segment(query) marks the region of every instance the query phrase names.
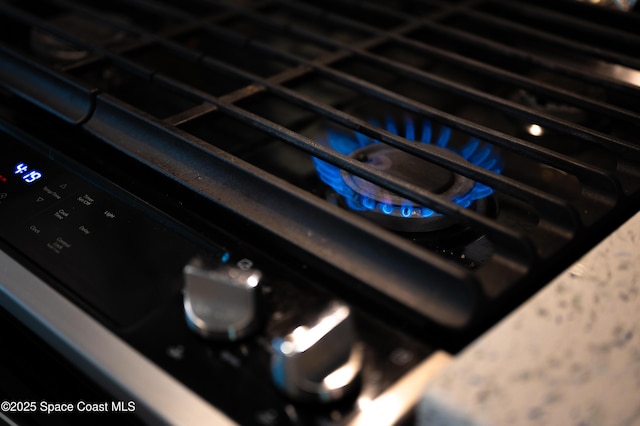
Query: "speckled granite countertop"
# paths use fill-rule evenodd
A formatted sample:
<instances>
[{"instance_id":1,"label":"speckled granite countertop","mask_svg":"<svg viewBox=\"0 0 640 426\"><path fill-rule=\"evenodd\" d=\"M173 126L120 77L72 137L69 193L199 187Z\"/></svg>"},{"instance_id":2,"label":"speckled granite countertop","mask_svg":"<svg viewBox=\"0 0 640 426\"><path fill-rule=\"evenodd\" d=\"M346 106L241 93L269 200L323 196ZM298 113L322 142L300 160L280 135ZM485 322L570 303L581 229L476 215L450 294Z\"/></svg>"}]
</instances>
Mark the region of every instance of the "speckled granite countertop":
<instances>
[{"instance_id":1,"label":"speckled granite countertop","mask_svg":"<svg viewBox=\"0 0 640 426\"><path fill-rule=\"evenodd\" d=\"M524 305L471 345L431 382L424 394L419 409L419 425L560 425L564 426L619 425L640 425L640 214L638 214Z\"/></svg>"}]
</instances>

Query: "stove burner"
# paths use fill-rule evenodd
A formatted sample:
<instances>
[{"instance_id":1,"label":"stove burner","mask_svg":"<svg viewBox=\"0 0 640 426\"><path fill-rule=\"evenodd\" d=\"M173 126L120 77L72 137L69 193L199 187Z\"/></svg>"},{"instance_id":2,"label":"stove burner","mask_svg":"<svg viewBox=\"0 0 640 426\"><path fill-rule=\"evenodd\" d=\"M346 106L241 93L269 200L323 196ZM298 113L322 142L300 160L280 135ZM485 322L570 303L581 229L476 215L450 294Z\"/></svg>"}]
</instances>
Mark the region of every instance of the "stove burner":
<instances>
[{"instance_id":1,"label":"stove burner","mask_svg":"<svg viewBox=\"0 0 640 426\"><path fill-rule=\"evenodd\" d=\"M480 200L492 194L493 190L489 187L395 148L385 145L358 132L350 134L329 129L327 133L327 141L333 150L363 162L371 166L442 196L465 208L471 207L475 200ZM388 228L405 232L424 232L439 229L452 224L448 218L426 207L418 205L362 178L350 174L322 160L313 158L319 178L341 196L340 203L349 209L357 212L375 221ZM498 154L489 145L483 144L476 138L471 138L461 149L450 147L451 129L441 125L438 136L433 145L433 149L461 157L473 164L499 174L502 168ZM390 132L420 143L431 144L434 130L430 121L426 120L418 127L411 119L405 119L404 128L400 129L396 122L391 118L386 118L384 128ZM375 121L371 121L372 125L381 126Z\"/></svg>"}]
</instances>

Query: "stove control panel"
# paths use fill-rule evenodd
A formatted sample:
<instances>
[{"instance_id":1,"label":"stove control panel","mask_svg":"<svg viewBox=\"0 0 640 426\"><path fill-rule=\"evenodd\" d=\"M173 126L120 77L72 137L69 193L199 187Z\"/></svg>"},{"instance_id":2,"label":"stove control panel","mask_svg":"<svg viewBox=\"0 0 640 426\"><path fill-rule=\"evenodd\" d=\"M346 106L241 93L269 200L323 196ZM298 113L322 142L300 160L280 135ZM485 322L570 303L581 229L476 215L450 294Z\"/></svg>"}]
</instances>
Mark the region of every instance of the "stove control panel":
<instances>
[{"instance_id":1,"label":"stove control panel","mask_svg":"<svg viewBox=\"0 0 640 426\"><path fill-rule=\"evenodd\" d=\"M76 174L52 153L49 158L4 136L0 150L0 236L47 272L51 271L60 284L62 290L81 300L117 327L129 327L138 323L182 289L182 266L198 253L204 251L221 265L227 255L226 250L212 243L199 244L181 235L178 227L166 218L143 210L145 204L129 198L121 191L103 182Z\"/></svg>"},{"instance_id":2,"label":"stove control panel","mask_svg":"<svg viewBox=\"0 0 640 426\"><path fill-rule=\"evenodd\" d=\"M431 347L385 324L383 320L343 301L323 285L328 279L323 271L276 256L251 241L240 241L231 230L219 228L225 218L190 222L190 227L154 208L154 196L148 193L144 201L45 145L20 134L0 131L0 247L43 278L51 287L78 306L124 342L240 425L342 424L346 422L434 351Z\"/></svg>"}]
</instances>

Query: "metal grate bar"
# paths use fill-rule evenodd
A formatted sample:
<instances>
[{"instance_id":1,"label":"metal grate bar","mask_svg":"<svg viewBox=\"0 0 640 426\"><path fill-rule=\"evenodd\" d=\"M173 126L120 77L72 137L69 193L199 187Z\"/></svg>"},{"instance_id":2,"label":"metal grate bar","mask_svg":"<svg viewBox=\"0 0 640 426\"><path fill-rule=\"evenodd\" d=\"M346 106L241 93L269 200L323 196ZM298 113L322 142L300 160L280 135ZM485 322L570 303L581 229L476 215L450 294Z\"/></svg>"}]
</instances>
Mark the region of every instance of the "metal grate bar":
<instances>
[{"instance_id":1,"label":"metal grate bar","mask_svg":"<svg viewBox=\"0 0 640 426\"><path fill-rule=\"evenodd\" d=\"M585 21L579 18L573 16L542 8L533 3L527 4L508 2L504 0L489 0L481 6L491 6L501 8L513 15L527 19L538 18L552 24L559 24L565 27L590 33L593 36L600 38L606 38L607 43L611 46L621 43L628 45L630 49L636 48L640 48L640 36L614 28L602 25L592 21ZM640 20L636 23L640 26ZM630 17L635 16L631 13ZM497 10L493 8L490 10Z\"/></svg>"},{"instance_id":2,"label":"metal grate bar","mask_svg":"<svg viewBox=\"0 0 640 426\"><path fill-rule=\"evenodd\" d=\"M132 109L107 95L99 96L95 116L86 124L89 130L110 144L204 197L264 226L264 217L270 218L266 230L277 232L303 250L358 279L380 292L389 296L426 317L448 326L463 327L474 314L477 294L477 284L470 272L408 242L400 237L341 210L234 157L205 142ZM526 264L513 263L517 250L507 262L502 262L503 272L508 269L512 279L522 273ZM384 261L392 261L397 270L385 270ZM431 277L430 286L423 286L425 273ZM292 220L290 212L295 212L296 220Z\"/></svg>"},{"instance_id":3,"label":"metal grate bar","mask_svg":"<svg viewBox=\"0 0 640 426\"><path fill-rule=\"evenodd\" d=\"M219 70L224 70L228 73L239 75L295 103L344 125L356 131L363 133L427 160L436 161L456 172L472 179L483 183L536 206L542 218L549 222L559 224L567 232L575 228L575 215L569 213L570 209L568 203L546 193L503 176L499 176L480 167L474 166L467 162L446 156L422 146L410 143L400 137L375 127L364 121L355 119L347 114L308 98L272 82L250 73L233 67L209 57L205 59L205 64L213 66ZM616 193L616 188L610 184L608 178L601 176L600 178L606 188L605 192L611 194ZM171 48L181 49L173 43L170 43ZM181 121L185 122L187 118L181 117ZM229 98L222 101L228 103ZM164 42L160 38L157 42Z\"/></svg>"},{"instance_id":4,"label":"metal grate bar","mask_svg":"<svg viewBox=\"0 0 640 426\"><path fill-rule=\"evenodd\" d=\"M484 232L502 247L510 247L513 251L510 255L515 256L521 260L529 258L530 244L524 236L484 216L470 210L465 209L446 199L386 173L373 168L364 166L356 160L336 153L332 150L312 140L299 135L292 131L243 109L230 104L223 103L217 98L189 86L185 91L216 106L217 108L242 122L300 148L311 155L329 162L348 172L352 173L389 190L407 197L417 203L454 218L462 223L476 227ZM138 64L98 46L87 44L83 47L90 48L115 62L126 66L135 68ZM184 86L181 82L156 74L154 80L167 82L174 87ZM32 23L48 30L54 28L38 19L31 17ZM19 15L24 14L19 11L14 12ZM505 255L509 258L509 253L505 250Z\"/></svg>"},{"instance_id":5,"label":"metal grate bar","mask_svg":"<svg viewBox=\"0 0 640 426\"><path fill-rule=\"evenodd\" d=\"M407 182L374 168L364 166L361 162L336 152L311 139L305 137L287 128L234 105L224 103L208 94L194 89L168 77L158 75L153 78L176 88L183 87L187 91L192 91L205 100L215 105L219 110L240 121L263 132L299 148L311 155L331 163L342 169L396 193L400 194L417 203L428 207L443 214L453 217L461 222L478 228L487 233L492 240L516 250L516 257L521 260L529 257L530 243L523 235L484 216L462 207L438 195L425 190L418 186ZM567 236L566 231L558 235Z\"/></svg>"},{"instance_id":6,"label":"metal grate bar","mask_svg":"<svg viewBox=\"0 0 640 426\"><path fill-rule=\"evenodd\" d=\"M397 72L421 82L428 83L436 87L448 89L453 92L469 98L495 107L508 114L519 112L520 117L528 118L550 127L599 144L608 147L616 147L619 152L631 152L635 155L640 152L640 146L589 129L574 123L564 121L547 114L541 113L512 102L481 92L472 88L463 86L423 71L416 70L410 67L384 59L365 51L361 48L336 41L324 40L328 43L332 43L337 48L350 51L378 65ZM384 37L384 33L358 22L351 22L355 26L365 28ZM339 21L346 24L349 20L343 18ZM253 18L260 19L256 14L250 14ZM295 9L304 9L295 4ZM296 32L304 33L296 28ZM304 10L310 10L307 5Z\"/></svg>"},{"instance_id":7,"label":"metal grate bar","mask_svg":"<svg viewBox=\"0 0 640 426\"><path fill-rule=\"evenodd\" d=\"M618 7L602 7L602 5L595 2L587 1L563 0L522 0L521 3L544 8L550 11L554 11L563 15L575 17L588 22L591 21L596 22L600 25L604 25L629 32L633 32L636 28L640 16L636 13L629 13L621 11ZM636 7L635 12L639 11Z\"/></svg>"},{"instance_id":8,"label":"metal grate bar","mask_svg":"<svg viewBox=\"0 0 640 426\"><path fill-rule=\"evenodd\" d=\"M431 85L437 88L442 88L470 99L496 108L504 113L535 122L545 126L598 144L608 148L613 148L618 152L622 154L628 153L637 156L640 152L640 146L590 129L579 124L560 119L550 114L546 114L505 99L450 81L446 79L405 65L392 62L366 52L359 51L358 54L379 66L386 68L411 79Z\"/></svg>"},{"instance_id":9,"label":"metal grate bar","mask_svg":"<svg viewBox=\"0 0 640 426\"><path fill-rule=\"evenodd\" d=\"M360 277L366 282L383 293L391 293L392 297L403 302L417 311L440 322L453 326L460 326L467 322L473 313L472 301L468 298L472 297L471 280L469 275L459 267L449 264L436 256L410 245L380 228L367 226L366 238L364 233L361 238L365 240L372 240L372 247L381 245L381 253L388 252L390 245L394 251L392 257L405 256L398 259L401 263L406 263L408 270L417 272L417 267L413 262L413 258L419 258L425 264L420 268L424 273L426 265L431 265L439 277L449 275L444 281L437 279L439 283L446 284L446 280L458 283L449 293L458 294L454 296L450 294L442 297L437 295L429 294L431 290L414 288L411 297L407 296L408 288L416 283L416 280L406 282L407 286L390 289L384 287L384 279L389 271L381 270L374 265L370 265L367 269L369 275L376 272L382 275L374 276ZM509 230L504 235L494 229L490 233L500 245L495 262L510 270L513 275L524 270L526 264L532 261L531 246L526 239ZM120 126L113 124L109 125L101 121L109 116L108 120L120 120L121 118L110 113L104 113L105 102L100 95L97 103L99 110L104 112L96 111L94 118L90 120L87 126L98 135L103 135L104 125L109 127L105 134L112 134ZM289 197L293 196L302 198L308 202L316 199L292 187L267 177L268 183L272 188L271 192L280 192L280 198L285 194ZM127 145L131 136L123 135L117 138L116 146L128 146L127 151L135 154L145 161L146 155L140 140L130 141L136 145ZM344 233L352 235L356 230L361 228L360 221L353 221L351 217L333 212L331 221L348 222L350 231ZM127 120L139 120L145 123L149 123L150 118L146 117L144 113L128 106L122 110L126 112ZM341 261L336 261L336 264L343 263L345 258L355 262L370 263L371 259L376 258L380 254L366 253L361 253L357 256L344 256ZM292 135L294 141L299 139L295 134L284 129L279 129L274 125L263 119L262 124L266 131L277 134L283 133ZM220 152L214 147L208 144L200 145L213 162L220 161ZM123 58L118 61L114 53L96 47L96 51L119 62L127 67L132 66L131 62ZM255 117L248 116L247 112L239 108L235 108L236 116L240 118L245 118L252 126L256 126ZM156 143L156 135L149 135L146 129L142 132L151 139L148 143L154 146L164 143L165 136L158 138ZM209 174L205 169L200 169L197 162L188 163L193 172L188 172L184 169L188 174L195 173L201 170L204 175ZM333 247L334 253L340 253L354 244L343 241L344 247ZM250 168L247 164L242 165L238 160L233 160L234 167L243 167L243 171ZM222 107L222 102L207 94L202 95ZM153 78L161 83L171 80L156 74ZM299 205L296 211L301 212L308 211L307 207ZM153 157L165 151L165 149L161 148L153 154L149 154ZM172 81L168 84L178 86L183 83ZM433 304L440 300L442 304L439 308ZM176 133L177 129L167 129L170 133ZM166 159L161 161L162 164L169 164ZM293 236L289 235L292 242L297 239ZM303 146L308 146L310 141L305 141ZM317 209L318 201L312 201ZM322 223L334 223L323 219ZM127 130L136 127L127 125ZM453 205L453 209L459 209L458 205ZM320 212L316 212L310 215L317 216ZM287 210L293 205L287 203ZM188 146L192 143L184 140ZM414 278L422 276L416 273ZM491 226L489 221L485 219L486 223ZM421 304L415 305L419 299ZM179 167L174 170L184 170ZM187 156L185 158L193 158L193 156ZM239 174L240 169L234 171ZM434 282L435 288L439 285ZM268 208L266 204L262 209ZM289 221L287 226L292 226ZM188 91L194 91L190 87ZM401 181L398 185L404 185ZM113 143L112 139L107 142ZM468 284L459 285L464 282ZM188 147L184 146L181 150ZM308 229L316 229L312 227Z\"/></svg>"},{"instance_id":10,"label":"metal grate bar","mask_svg":"<svg viewBox=\"0 0 640 426\"><path fill-rule=\"evenodd\" d=\"M380 88L365 81L337 71L325 68L318 68L319 72L324 72L327 76L345 85L384 101L394 104L414 113L434 118L446 125L470 134L508 150L516 152L531 159L544 163L576 175L603 189L607 187L611 190L613 187L605 182L610 180L604 177L599 169L580 161L526 141L474 123L428 106L391 91Z\"/></svg>"},{"instance_id":11,"label":"metal grate bar","mask_svg":"<svg viewBox=\"0 0 640 426\"><path fill-rule=\"evenodd\" d=\"M235 69L229 69L226 65L225 67L223 63L219 65L223 65L218 68L222 69L226 69L227 73L235 75L241 74L243 73L239 70ZM282 89L281 89L276 86L271 85L271 89L280 92L280 93L284 93ZM489 174L485 172L485 179L487 178L492 179L492 178ZM255 76L250 75L246 75L247 78L251 78L255 80ZM351 125L351 127L357 129L358 125ZM504 189L504 185L497 184L502 189ZM471 176L478 177L476 173L475 176L472 172ZM291 99L291 93L287 93L287 94ZM539 156L539 152L537 149L536 152ZM310 105L309 101L308 103L307 101L307 105ZM451 123L448 124L453 124L453 119ZM511 145L512 144L508 144L507 147ZM372 133L375 134L375 131ZM327 70L326 68L323 70ZM468 172L465 174L469 174ZM368 130L371 131L371 129Z\"/></svg>"},{"instance_id":12,"label":"metal grate bar","mask_svg":"<svg viewBox=\"0 0 640 426\"><path fill-rule=\"evenodd\" d=\"M340 84L355 89L360 92L401 107L409 111L436 119L440 122L493 143L505 149L514 151L535 160L569 172L581 177L587 182L601 188L603 194L616 192L604 176L596 177L598 171L592 166L520 139L503 134L425 105L379 87L370 83L320 64L316 61L307 61L302 58L294 58ZM270 50L274 54L286 55L285 53L272 51L269 46L256 42L252 45L259 46L264 50ZM351 128L358 131L358 127L352 125ZM631 149L637 149L633 145ZM300 31L295 29L296 34Z\"/></svg>"},{"instance_id":13,"label":"metal grate bar","mask_svg":"<svg viewBox=\"0 0 640 426\"><path fill-rule=\"evenodd\" d=\"M484 37L461 30L449 27L443 24L434 23L430 23L428 27L430 31L469 43L479 49L503 56L507 60L516 60L524 64L531 64L553 72L557 72L572 78L595 84L608 89L622 93L640 93L640 87L621 80L606 77L580 68L571 64L551 59L542 55L512 47L506 44L494 41L488 38Z\"/></svg>"},{"instance_id":14,"label":"metal grate bar","mask_svg":"<svg viewBox=\"0 0 640 426\"><path fill-rule=\"evenodd\" d=\"M399 35L415 29L417 23L411 22L404 28L399 28L394 31L385 32L357 22L351 21L354 26L358 26L382 37L390 37L402 45L408 45L414 48L437 57L462 66L470 70L481 73L495 78L499 78L503 81L519 85L525 88L532 88L538 93L550 95L567 102L583 107L589 108L602 114L627 121L636 123L640 119L640 115L623 108L618 108L612 105L596 101L535 81L465 57L458 54L433 47ZM356 47L342 43L335 43L339 48L347 50L363 56L381 65L386 65L384 60L369 52L361 45ZM386 9L386 12L395 16L409 21L411 17L395 11ZM608 144L606 134L602 140L603 135L595 135L600 144ZM296 8L309 10L309 6L303 7L295 4ZM430 16L429 21L434 21L434 16Z\"/></svg>"},{"instance_id":15,"label":"metal grate bar","mask_svg":"<svg viewBox=\"0 0 640 426\"><path fill-rule=\"evenodd\" d=\"M349 282L374 283L370 286L427 316L456 327L466 322L477 309L476 292L482 291L485 303L513 284L531 282L528 274L544 274L534 270L561 265L556 259L591 239L589 232L624 212L638 192L625 186L636 171L639 148L625 132L611 133L520 104L484 87L417 66L380 50L386 45L398 45L458 67L469 75L530 90L636 126L640 113L631 106L611 104L544 83L457 52L451 52L410 37L422 28L476 45L505 57L558 72L555 61L470 35L446 24L461 16L547 43L559 39L561 49L578 44L586 55L598 50L556 35L545 38L526 25L486 16L486 7L512 8L501 1L421 2L434 8L420 18L393 9L390 2L380 6L359 1L332 2L333 10L319 0L301 4L290 1L189 3L189 11L181 14L167 1L134 0L126 4L181 20L158 31L115 19L103 11L109 7L69 0L51 0L54 5L99 23L114 25L126 33L127 42L115 49L75 37L72 31L58 26L18 3L0 3L1 11L29 26L35 27L89 51L91 58L63 68L41 66L59 79L97 81L101 71L112 71L125 82L114 89L105 84L105 93L91 93L91 109L82 127L132 157L220 206L273 234L290 220L292 229L282 233L279 242L299 249L349 276ZM314 173L309 156L321 159L350 174L451 218L454 223L467 226L465 238L480 235L489 247L479 266L465 267L421 242L413 242L332 204L337 200L319 198L321 181ZM487 213L461 206L407 178L376 168L327 146L311 134L328 122L364 135L492 188L497 196L486 201ZM417 144L368 121L355 107L368 103L415 118L430 118L442 125L478 139L502 149L510 168L502 176L430 146ZM538 144L490 127L481 119L464 119L458 110L391 87L386 80L370 80L353 65L361 64L414 88L489 109L504 116L542 125L584 149L576 158L556 146ZM257 157L275 152L284 158L303 158L304 173L291 179L288 173ZM619 94L626 90L625 82L589 75L560 62L561 73L582 81L603 82ZM439 310L437 299L426 300L451 283L446 297L460 313L457 319ZM532 5L526 7L540 19L558 23L563 13L543 11ZM397 299L381 277L372 277L373 272L401 278ZM638 37L598 28L598 34L633 44ZM551 187L556 181L541 175L542 171L559 175L571 186L564 192ZM389 264L365 269L389 254L394 264L408 265L409 273ZM124 93L142 79L144 102ZM308 230L324 239L322 253L315 253ZM292 112L295 119L269 113L274 104ZM171 106L158 109L145 103L156 95ZM434 287L424 281L424 272L440 271ZM218 77L225 84L211 85L190 76ZM291 49L299 39L313 44L307 52ZM541 174L520 174L517 167L538 166ZM624 54L603 55L600 51L596 57L636 61ZM414 289L429 308L416 306L410 294ZM312 18L308 28L291 18L299 14ZM571 18L566 28L584 28L583 20ZM335 88L338 95L324 96L325 84ZM224 133L241 130L238 143ZM372 253L376 244L384 249L384 255ZM348 270L355 261L360 271L353 274ZM32 65L24 45L25 57L25 67ZM250 56L235 62L235 54ZM223 48L238 49L227 56ZM351 240L350 230L362 240ZM314 181L307 186L296 179ZM463 294L456 303L454 293ZM640 92L630 85L630 93Z\"/></svg>"},{"instance_id":16,"label":"metal grate bar","mask_svg":"<svg viewBox=\"0 0 640 426\"><path fill-rule=\"evenodd\" d=\"M296 103L312 110L326 117L339 122L356 131L362 132L426 159L441 161L445 165L455 171L472 179L480 181L506 193L526 201L537 207L542 217L550 223L555 223L566 231L575 228L575 216L567 212L568 204L556 198L534 188L523 185L502 176L498 176L479 167L474 167L438 154L430 152L428 148L417 147L413 144L408 143L403 139L376 128L363 121L357 121L345 114L309 99L259 77L210 58L205 62L228 74L239 75L264 87ZM590 169L590 176L587 180L600 180L600 185L603 189L603 193L614 194L617 190L604 175L599 176ZM150 37L175 49L185 50L180 46L146 33L144 37ZM181 115L180 119L183 123L187 119ZM256 91L249 91L250 95Z\"/></svg>"},{"instance_id":17,"label":"metal grate bar","mask_svg":"<svg viewBox=\"0 0 640 426\"><path fill-rule=\"evenodd\" d=\"M184 19L188 20L199 19L207 19L211 16L206 16L198 15L201 9L208 10L214 6L218 7L215 2L207 2L191 1L191 0L181 3L182 8L175 8L167 4L163 1L145 0L126 0L127 3L133 5L160 13L169 16L179 16ZM188 6L198 3L197 10L192 10L191 13L184 11L190 7Z\"/></svg>"},{"instance_id":18,"label":"metal grate bar","mask_svg":"<svg viewBox=\"0 0 640 426\"><path fill-rule=\"evenodd\" d=\"M609 117L626 121L635 124L640 120L640 114L605 102L592 99L551 85L541 81L536 81L532 79L459 54L413 40L404 36L390 36L400 44L411 48L452 64L460 66L483 75L498 78L503 81L527 89L532 89L543 95L550 96L574 105L595 111Z\"/></svg>"},{"instance_id":19,"label":"metal grate bar","mask_svg":"<svg viewBox=\"0 0 640 426\"><path fill-rule=\"evenodd\" d=\"M455 91L462 95L472 97L476 100L498 106L503 112L514 113L513 109L520 111L535 120L589 141L594 142L609 148L613 145L621 152L640 152L640 147L616 138L611 137L578 125L560 120L551 116L545 115L510 102L455 84L434 76L428 76L432 85L435 81L440 85ZM408 72L423 79L427 76L426 73L419 72L399 64L392 63L355 47L341 43L324 39L324 42L333 44L337 48L350 51L373 61L378 65L386 66L397 71L402 70L406 73ZM259 15L249 12L247 15L268 25L273 28L283 30L277 23L267 22ZM287 28L287 30L317 40L317 36L299 28ZM324 67L316 67L326 74L333 76L340 75L337 71Z\"/></svg>"},{"instance_id":20,"label":"metal grate bar","mask_svg":"<svg viewBox=\"0 0 640 426\"><path fill-rule=\"evenodd\" d=\"M636 124L640 118L640 114L604 102L591 99L545 83L528 78L459 54L454 51L450 51L410 39L405 35L422 27L425 20L417 21L411 21L413 17L397 11L376 6L376 10L391 14L398 18L407 20L408 24L393 31L383 32L370 29L379 35L389 37L402 46L406 46L439 59L491 77L499 77L502 81L530 89L535 89L537 93L548 95L575 105L591 109L605 115ZM369 52L364 51L364 47L360 45L358 50L348 46L342 47L359 52L363 50L365 55L372 56ZM436 15L431 15L426 21L433 22Z\"/></svg>"},{"instance_id":21,"label":"metal grate bar","mask_svg":"<svg viewBox=\"0 0 640 426\"><path fill-rule=\"evenodd\" d=\"M365 121L356 119L329 106L308 98L269 80L256 75L234 67L210 57L205 57L205 64L230 74L238 75L257 84L282 97L350 128L355 131L361 132L410 153L430 161L435 161L457 173L490 186L536 206L541 216L551 223L554 222L562 225L566 232L575 228L575 215L569 213L570 208L567 203L542 191L503 176L497 175L480 167L470 164L466 161L441 154L427 146L422 146L411 143L400 137L373 126ZM190 53L186 49L176 44L146 33L145 37L154 38L157 42L162 43L185 54ZM226 98L220 100L225 103L230 103L238 100ZM180 115L178 121L183 122L189 121L187 117ZM609 187L609 193L615 193L615 187ZM186 87L185 92L189 93L192 89ZM197 110L199 116L201 108ZM256 93L252 89L251 94Z\"/></svg>"},{"instance_id":22,"label":"metal grate bar","mask_svg":"<svg viewBox=\"0 0 640 426\"><path fill-rule=\"evenodd\" d=\"M640 68L640 60L621 54L612 53L602 49L596 48L558 36L552 35L539 30L533 29L521 24L516 23L481 12L472 10L465 10L462 15L471 17L481 23L495 26L507 30L516 32L553 45L560 46L570 51L577 52L595 58L600 58L607 61L634 68Z\"/></svg>"}]
</instances>

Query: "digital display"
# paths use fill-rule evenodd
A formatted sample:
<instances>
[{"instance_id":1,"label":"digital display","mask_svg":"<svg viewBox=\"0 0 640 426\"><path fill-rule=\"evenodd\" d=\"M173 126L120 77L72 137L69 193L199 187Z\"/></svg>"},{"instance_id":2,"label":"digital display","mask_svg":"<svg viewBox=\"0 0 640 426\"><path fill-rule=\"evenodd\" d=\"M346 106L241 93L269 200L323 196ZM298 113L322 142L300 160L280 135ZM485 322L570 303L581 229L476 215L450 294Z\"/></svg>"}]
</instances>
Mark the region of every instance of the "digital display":
<instances>
[{"instance_id":1,"label":"digital display","mask_svg":"<svg viewBox=\"0 0 640 426\"><path fill-rule=\"evenodd\" d=\"M31 168L25 163L18 163L15 167L14 174L21 176L22 180L28 184L30 184L38 180L43 176L41 172L37 170Z\"/></svg>"}]
</instances>

